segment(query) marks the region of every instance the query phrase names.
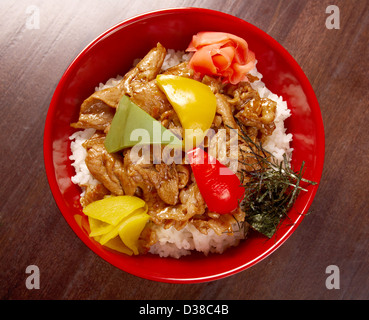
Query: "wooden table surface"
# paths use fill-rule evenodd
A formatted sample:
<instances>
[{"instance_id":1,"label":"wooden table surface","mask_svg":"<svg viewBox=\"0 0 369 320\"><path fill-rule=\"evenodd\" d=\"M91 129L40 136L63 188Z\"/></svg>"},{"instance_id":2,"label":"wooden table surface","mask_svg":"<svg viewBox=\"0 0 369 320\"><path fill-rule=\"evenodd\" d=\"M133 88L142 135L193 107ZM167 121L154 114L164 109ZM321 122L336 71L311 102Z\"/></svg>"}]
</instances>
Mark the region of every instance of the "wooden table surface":
<instances>
[{"instance_id":1,"label":"wooden table surface","mask_svg":"<svg viewBox=\"0 0 369 320\"><path fill-rule=\"evenodd\" d=\"M22 299L44 300L99 299L189 299L193 300L214 299L297 299L352 300L369 298L368 255L369 234L368 229L369 141L368 137L369 103L368 84L369 2L365 0L302 1L298 0L150 0L105 0L0 0L0 106L1 110L0 223L0 296L1 300ZM62 216L49 189L43 162L43 133L45 119L53 93L64 71L77 54L99 34L124 19L155 9L185 6L203 7L226 12L246 20L268 33L285 47L301 66L311 83L320 104L326 135L325 164L321 184L312 206L313 213L305 218L295 233L273 254L248 270L217 281L195 284L178 284L160 283L139 278L117 269L92 252L73 232ZM26 287L27 269L31 265L37 265L40 271L40 288L31 290ZM327 266L337 266L339 273L339 288L330 289L326 286ZM336 5L339 10L339 29L329 29L325 24L331 13L325 11L329 5Z\"/></svg>"}]
</instances>

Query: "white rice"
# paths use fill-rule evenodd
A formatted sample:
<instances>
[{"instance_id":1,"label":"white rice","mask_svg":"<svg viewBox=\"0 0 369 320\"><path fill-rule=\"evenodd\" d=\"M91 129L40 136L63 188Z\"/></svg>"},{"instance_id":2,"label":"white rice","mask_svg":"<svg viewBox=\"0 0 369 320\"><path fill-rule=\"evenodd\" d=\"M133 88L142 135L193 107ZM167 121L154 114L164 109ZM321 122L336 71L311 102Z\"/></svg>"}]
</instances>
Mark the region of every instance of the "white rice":
<instances>
[{"instance_id":1,"label":"white rice","mask_svg":"<svg viewBox=\"0 0 369 320\"><path fill-rule=\"evenodd\" d=\"M289 147L292 140L292 133L286 133L286 129L284 125L284 121L292 114L288 108L287 103L283 98L273 93L266 87L264 82L261 81L263 75L257 71L256 64L254 69L250 71L250 74L259 78L259 80L251 83L252 88L258 92L261 98L268 98L276 102L277 106L275 122L276 127L271 136L267 138L263 145L263 147L273 155L277 161L283 161L283 155L286 154L290 159L291 157L293 149Z\"/></svg>"},{"instance_id":2,"label":"white rice","mask_svg":"<svg viewBox=\"0 0 369 320\"><path fill-rule=\"evenodd\" d=\"M161 226L153 226L158 240L151 248L149 252L164 257L180 258L182 256L188 255L195 251L199 251L207 255L210 253L222 253L228 248L232 246L237 246L241 239L243 239L245 232L239 229L237 224L233 225L234 232L218 235L210 228L207 235L202 234L193 224L187 224L184 228L179 231L173 227L166 229ZM260 79L251 84L253 88L258 91L261 98L269 98L277 103L276 117L275 121L276 127L272 135L268 137L263 147L272 154L277 160L282 162L285 152L290 158L293 150L290 146L292 139L292 134L286 132L284 125L284 121L291 115L286 102L283 99L266 88L265 84L261 81L262 76L255 67L250 73ZM84 196L85 185L95 185L99 183L90 173L85 163L86 151L82 144L87 140L95 133L95 129L87 129L75 132L70 138L72 154L70 158L72 164L76 171L76 175L72 177L72 182L82 187L82 196ZM184 61L189 59L191 55L181 51L176 51L169 49L162 68L163 71ZM123 77L119 76L116 78L109 79L105 84L101 83L96 87L96 91L117 85Z\"/></svg>"},{"instance_id":3,"label":"white rice","mask_svg":"<svg viewBox=\"0 0 369 320\"><path fill-rule=\"evenodd\" d=\"M113 78L109 79L106 83L100 83L99 86L95 87L95 91L99 91L108 88L113 87L119 84L119 83L123 78L123 77L119 75L115 78Z\"/></svg>"},{"instance_id":4,"label":"white rice","mask_svg":"<svg viewBox=\"0 0 369 320\"><path fill-rule=\"evenodd\" d=\"M168 49L167 52L167 54L165 58L162 66L162 70L164 71L171 67L172 67L179 64L180 63L185 61L189 61L193 53L187 53L184 51L176 51L173 49Z\"/></svg>"},{"instance_id":5,"label":"white rice","mask_svg":"<svg viewBox=\"0 0 369 320\"><path fill-rule=\"evenodd\" d=\"M101 183L93 177L88 169L86 165L85 160L87 153L86 149L82 146L84 142L92 137L96 130L94 129L84 129L76 132L69 137L71 141L71 148L72 154L69 159L72 160L72 165L75 169L76 174L71 179L73 183L79 185L82 189L81 197L85 196L84 195L86 186L89 185L94 186Z\"/></svg>"},{"instance_id":6,"label":"white rice","mask_svg":"<svg viewBox=\"0 0 369 320\"><path fill-rule=\"evenodd\" d=\"M234 233L225 233L221 235L216 234L213 229L209 229L207 235L201 233L193 224L187 224L184 228L179 231L173 227L166 229L160 226L154 226L155 232L159 240L151 247L149 252L153 254L157 254L163 257L168 257L179 258L185 255L190 255L193 250L201 252L207 255L210 253L216 253L221 254L229 247L238 245L241 239L244 239L244 234L243 229L239 230L237 223L234 227Z\"/></svg>"}]
</instances>

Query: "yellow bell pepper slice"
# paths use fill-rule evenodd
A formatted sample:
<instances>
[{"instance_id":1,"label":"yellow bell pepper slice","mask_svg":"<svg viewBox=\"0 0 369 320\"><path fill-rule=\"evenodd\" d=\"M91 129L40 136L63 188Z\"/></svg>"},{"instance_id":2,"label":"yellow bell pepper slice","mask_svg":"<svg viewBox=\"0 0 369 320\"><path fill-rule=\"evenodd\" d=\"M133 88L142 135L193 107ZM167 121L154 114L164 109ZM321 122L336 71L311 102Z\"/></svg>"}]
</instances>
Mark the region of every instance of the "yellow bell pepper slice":
<instances>
[{"instance_id":1,"label":"yellow bell pepper slice","mask_svg":"<svg viewBox=\"0 0 369 320\"><path fill-rule=\"evenodd\" d=\"M185 131L184 139L185 141L185 150L191 149L201 144L208 130L211 126L215 116L216 110L216 98L210 87L198 81L188 78L171 75L159 75L155 78L160 89L164 92L177 114L182 126Z\"/></svg>"},{"instance_id":2,"label":"yellow bell pepper slice","mask_svg":"<svg viewBox=\"0 0 369 320\"><path fill-rule=\"evenodd\" d=\"M117 237L113 238L107 242L104 246L105 247L109 248L114 250L131 256L133 253L121 240L119 236L115 236ZM100 240L101 236L97 236L93 237L95 241L100 242Z\"/></svg>"},{"instance_id":3,"label":"yellow bell pepper slice","mask_svg":"<svg viewBox=\"0 0 369 320\"><path fill-rule=\"evenodd\" d=\"M138 246L138 241L139 237L145 226L150 217L146 212L139 213L141 214L134 215L123 221L119 229L119 236L123 242L128 248L132 250L135 255L139 255Z\"/></svg>"},{"instance_id":4,"label":"yellow bell pepper slice","mask_svg":"<svg viewBox=\"0 0 369 320\"><path fill-rule=\"evenodd\" d=\"M111 231L114 227L114 225L109 224L105 222L103 222L97 219L90 217L88 217L88 218L90 229L89 237L96 237L107 233Z\"/></svg>"},{"instance_id":5,"label":"yellow bell pepper slice","mask_svg":"<svg viewBox=\"0 0 369 320\"><path fill-rule=\"evenodd\" d=\"M116 226L114 226L112 230L107 233L102 235L98 242L102 245L106 245L110 240L118 236L123 224L132 216L138 215L143 213L147 214L146 213L148 209L147 206L144 208L140 208L136 210L130 215L124 219Z\"/></svg>"},{"instance_id":6,"label":"yellow bell pepper slice","mask_svg":"<svg viewBox=\"0 0 369 320\"><path fill-rule=\"evenodd\" d=\"M99 240L99 244L104 245L109 241L117 236L118 236L119 233L123 223L129 218L136 215L147 212L148 208L146 205L144 208L140 208L136 210L129 215L124 217L118 225L114 226L113 226L112 230L105 234L103 234Z\"/></svg>"},{"instance_id":7,"label":"yellow bell pepper slice","mask_svg":"<svg viewBox=\"0 0 369 320\"><path fill-rule=\"evenodd\" d=\"M116 251L129 255L133 255L133 251L126 246L121 240L119 236L117 236L106 243L105 246Z\"/></svg>"},{"instance_id":8,"label":"yellow bell pepper slice","mask_svg":"<svg viewBox=\"0 0 369 320\"><path fill-rule=\"evenodd\" d=\"M101 200L93 202L86 206L83 210L84 214L91 218L96 219L102 222L115 226L124 218L131 214L134 211L145 206L146 205L145 201L137 197L125 195L121 196L107 197Z\"/></svg>"},{"instance_id":9,"label":"yellow bell pepper slice","mask_svg":"<svg viewBox=\"0 0 369 320\"><path fill-rule=\"evenodd\" d=\"M89 236L93 238L102 245L117 251L130 255L135 254L139 254L138 247L138 240L141 233L150 217L147 213L148 207L145 201L137 197L131 196L110 196L92 203L85 207L83 212L87 215L90 227L90 231Z\"/></svg>"}]
</instances>

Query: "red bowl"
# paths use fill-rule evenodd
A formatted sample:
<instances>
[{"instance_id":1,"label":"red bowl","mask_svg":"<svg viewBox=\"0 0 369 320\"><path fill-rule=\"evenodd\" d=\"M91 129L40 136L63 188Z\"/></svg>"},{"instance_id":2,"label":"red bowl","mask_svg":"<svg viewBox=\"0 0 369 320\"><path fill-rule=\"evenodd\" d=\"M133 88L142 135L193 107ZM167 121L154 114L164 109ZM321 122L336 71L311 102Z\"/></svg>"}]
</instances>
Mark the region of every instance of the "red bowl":
<instances>
[{"instance_id":1,"label":"red bowl","mask_svg":"<svg viewBox=\"0 0 369 320\"><path fill-rule=\"evenodd\" d=\"M319 105L309 81L295 60L278 42L256 27L238 18L221 12L197 8L178 8L150 12L124 21L102 34L82 51L71 64L62 77L54 93L47 115L44 133L44 158L46 171L51 190L58 206L65 219L80 239L99 256L120 269L136 276L156 281L176 283L194 283L214 280L226 277L249 268L268 256L286 241L299 225L310 206L317 191L323 168L324 156L324 129ZM95 86L129 70L134 59L142 57L159 41L167 48L185 50L193 35L200 31L219 31L233 33L245 39L258 58L258 69L264 76L263 80L271 91L282 96L287 102L293 115L286 122L287 131L293 134L292 146L294 150L292 165L299 169L303 160L306 162L306 178L316 181L317 185L308 187L308 191L300 194L289 215L293 222L289 221L284 224L273 238L269 240L255 232L250 233L248 239L236 247L229 249L223 255L213 254L207 256L195 254L178 259L157 257L151 254L131 257L106 249L89 237L86 228L86 221L79 203L80 189L70 181L75 172L69 159L71 154L69 137L74 131L69 124L77 120L80 106L84 99L93 93Z\"/></svg>"}]
</instances>

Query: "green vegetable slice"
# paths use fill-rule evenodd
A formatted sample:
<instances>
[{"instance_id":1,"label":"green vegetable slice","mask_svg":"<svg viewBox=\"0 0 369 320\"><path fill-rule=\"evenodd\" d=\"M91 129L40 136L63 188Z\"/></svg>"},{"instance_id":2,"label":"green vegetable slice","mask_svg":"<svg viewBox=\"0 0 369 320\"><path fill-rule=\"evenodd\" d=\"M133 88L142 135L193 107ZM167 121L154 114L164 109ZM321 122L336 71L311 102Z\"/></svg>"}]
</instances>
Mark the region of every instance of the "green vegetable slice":
<instances>
[{"instance_id":1,"label":"green vegetable slice","mask_svg":"<svg viewBox=\"0 0 369 320\"><path fill-rule=\"evenodd\" d=\"M130 100L128 96L124 95L121 99L113 119L108 133L105 140L105 148L110 153L114 153L129 147L139 144L143 145L156 144L169 145L174 148L182 148L183 142L169 130L162 126L160 122L156 120Z\"/></svg>"}]
</instances>

